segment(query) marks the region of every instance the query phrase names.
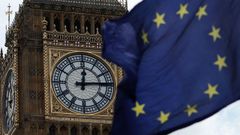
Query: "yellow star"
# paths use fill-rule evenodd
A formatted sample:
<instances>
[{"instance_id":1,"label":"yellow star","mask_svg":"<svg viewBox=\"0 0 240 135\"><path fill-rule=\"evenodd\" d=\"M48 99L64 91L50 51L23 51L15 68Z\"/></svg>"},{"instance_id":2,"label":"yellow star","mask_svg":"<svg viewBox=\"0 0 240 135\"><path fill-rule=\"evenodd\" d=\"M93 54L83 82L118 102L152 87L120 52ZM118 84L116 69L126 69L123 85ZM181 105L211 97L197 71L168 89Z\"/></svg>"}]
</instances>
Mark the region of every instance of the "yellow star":
<instances>
[{"instance_id":1,"label":"yellow star","mask_svg":"<svg viewBox=\"0 0 240 135\"><path fill-rule=\"evenodd\" d=\"M226 69L228 67L226 63L226 57L222 57L219 55L217 55L217 61L213 64L217 66L218 66L219 71L223 71L221 70L225 67Z\"/></svg>"},{"instance_id":2,"label":"yellow star","mask_svg":"<svg viewBox=\"0 0 240 135\"><path fill-rule=\"evenodd\" d=\"M214 85L214 86L210 84L208 84L208 88L204 93L209 95L210 100L214 95L219 95L218 90L217 92L218 85Z\"/></svg>"},{"instance_id":3,"label":"yellow star","mask_svg":"<svg viewBox=\"0 0 240 135\"><path fill-rule=\"evenodd\" d=\"M156 13L156 18L152 21L155 23L156 23L158 29L162 24L166 24L165 19L164 21L165 14L163 13L164 14Z\"/></svg>"},{"instance_id":4,"label":"yellow star","mask_svg":"<svg viewBox=\"0 0 240 135\"><path fill-rule=\"evenodd\" d=\"M141 113L142 114L145 114L144 108L145 106L145 104L141 104L140 106L139 102L136 102L136 106L133 108L132 109L135 113L136 111L136 117L139 117Z\"/></svg>"},{"instance_id":5,"label":"yellow star","mask_svg":"<svg viewBox=\"0 0 240 135\"><path fill-rule=\"evenodd\" d=\"M197 16L200 21L203 16L207 16L208 15L206 11L207 5L202 6L204 7L200 7L196 15Z\"/></svg>"},{"instance_id":6,"label":"yellow star","mask_svg":"<svg viewBox=\"0 0 240 135\"><path fill-rule=\"evenodd\" d=\"M180 4L180 8L178 12L177 11L177 15L179 15L182 20L184 16L184 15L189 14L188 9L187 11L188 5L189 4Z\"/></svg>"},{"instance_id":7,"label":"yellow star","mask_svg":"<svg viewBox=\"0 0 240 135\"><path fill-rule=\"evenodd\" d=\"M148 33L144 32L144 29L142 32L142 39L144 43L145 44L149 44L148 35Z\"/></svg>"},{"instance_id":8,"label":"yellow star","mask_svg":"<svg viewBox=\"0 0 240 135\"><path fill-rule=\"evenodd\" d=\"M162 110L160 113L160 116L157 120L161 122L161 124L163 124L167 122L169 118L170 114L171 113L164 113Z\"/></svg>"},{"instance_id":9,"label":"yellow star","mask_svg":"<svg viewBox=\"0 0 240 135\"><path fill-rule=\"evenodd\" d=\"M188 115L189 117L192 116L193 113L198 113L197 109L197 105L192 106L188 105L187 104L187 109L185 111Z\"/></svg>"},{"instance_id":10,"label":"yellow star","mask_svg":"<svg viewBox=\"0 0 240 135\"><path fill-rule=\"evenodd\" d=\"M215 42L218 40L216 39L221 39L221 37L220 33L221 29L219 28L214 27L216 26L212 26L212 31L209 33L210 34L208 35L213 37L213 41Z\"/></svg>"}]
</instances>

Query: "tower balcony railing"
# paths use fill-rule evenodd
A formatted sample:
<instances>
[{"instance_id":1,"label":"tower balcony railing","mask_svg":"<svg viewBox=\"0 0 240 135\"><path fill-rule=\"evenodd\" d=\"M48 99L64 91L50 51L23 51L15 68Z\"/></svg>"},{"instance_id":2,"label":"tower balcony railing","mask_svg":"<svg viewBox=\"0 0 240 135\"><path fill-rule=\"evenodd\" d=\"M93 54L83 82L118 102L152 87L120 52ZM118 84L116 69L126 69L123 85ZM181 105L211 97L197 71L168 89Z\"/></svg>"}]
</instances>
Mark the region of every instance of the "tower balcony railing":
<instances>
[{"instance_id":1,"label":"tower balcony railing","mask_svg":"<svg viewBox=\"0 0 240 135\"><path fill-rule=\"evenodd\" d=\"M98 32L95 34L91 34L87 32L82 34L77 32L71 33L70 33L66 31L62 32L58 32L55 30L53 31L47 31L43 32L43 40L47 42L43 42L49 46L63 46L72 47L83 48L100 49L102 48L102 36Z\"/></svg>"}]
</instances>

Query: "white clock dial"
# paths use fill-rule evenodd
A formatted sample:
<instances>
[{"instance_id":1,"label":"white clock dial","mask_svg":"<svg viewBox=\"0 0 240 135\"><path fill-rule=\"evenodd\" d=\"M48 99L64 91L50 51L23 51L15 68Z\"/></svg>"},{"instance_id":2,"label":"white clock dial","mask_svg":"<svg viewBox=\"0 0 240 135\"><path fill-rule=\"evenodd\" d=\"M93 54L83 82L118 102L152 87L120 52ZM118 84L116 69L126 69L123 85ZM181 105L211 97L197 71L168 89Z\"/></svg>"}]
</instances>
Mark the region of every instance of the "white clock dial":
<instances>
[{"instance_id":1,"label":"white clock dial","mask_svg":"<svg viewBox=\"0 0 240 135\"><path fill-rule=\"evenodd\" d=\"M15 83L14 76L12 70L10 70L7 75L4 87L4 107L3 111L4 115L4 126L5 132L7 132L13 127L14 123L14 119L15 105Z\"/></svg>"},{"instance_id":2,"label":"white clock dial","mask_svg":"<svg viewBox=\"0 0 240 135\"><path fill-rule=\"evenodd\" d=\"M52 79L52 84L54 92L59 101L66 107L72 111L85 114L89 114L98 112L102 110L109 104L113 97L114 91L114 82L113 77L110 71L107 67L105 63L100 60L96 57L85 54L75 54L66 57L61 60L56 66L53 72Z\"/></svg>"}]
</instances>

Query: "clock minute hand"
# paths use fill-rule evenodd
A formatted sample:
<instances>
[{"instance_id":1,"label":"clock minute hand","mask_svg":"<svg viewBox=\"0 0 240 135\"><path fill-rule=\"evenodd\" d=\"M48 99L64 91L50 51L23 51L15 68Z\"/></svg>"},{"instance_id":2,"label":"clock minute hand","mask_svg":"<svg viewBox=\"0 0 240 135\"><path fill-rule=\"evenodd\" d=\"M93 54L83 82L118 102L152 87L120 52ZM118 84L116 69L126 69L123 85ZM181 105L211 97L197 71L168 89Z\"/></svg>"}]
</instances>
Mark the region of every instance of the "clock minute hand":
<instances>
[{"instance_id":1,"label":"clock minute hand","mask_svg":"<svg viewBox=\"0 0 240 135\"><path fill-rule=\"evenodd\" d=\"M94 85L107 86L113 85L113 83L105 83L91 82L86 82L84 83L85 87L87 85ZM82 86L84 84L81 82L76 82L75 84L78 86Z\"/></svg>"},{"instance_id":2,"label":"clock minute hand","mask_svg":"<svg viewBox=\"0 0 240 135\"><path fill-rule=\"evenodd\" d=\"M113 83L106 83L92 82L86 82L85 85L94 85L107 86L113 85Z\"/></svg>"}]
</instances>

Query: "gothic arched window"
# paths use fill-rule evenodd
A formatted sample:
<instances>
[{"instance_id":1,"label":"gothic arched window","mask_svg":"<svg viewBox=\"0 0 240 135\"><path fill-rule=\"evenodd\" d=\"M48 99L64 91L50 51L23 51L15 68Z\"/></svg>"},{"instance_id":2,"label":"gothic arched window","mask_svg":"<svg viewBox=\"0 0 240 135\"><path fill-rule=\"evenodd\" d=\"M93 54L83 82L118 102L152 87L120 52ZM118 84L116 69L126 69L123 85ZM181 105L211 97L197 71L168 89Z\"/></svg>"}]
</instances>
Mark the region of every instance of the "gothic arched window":
<instances>
[{"instance_id":1,"label":"gothic arched window","mask_svg":"<svg viewBox=\"0 0 240 135\"><path fill-rule=\"evenodd\" d=\"M56 135L56 127L53 125L51 125L49 129L49 135Z\"/></svg>"},{"instance_id":2,"label":"gothic arched window","mask_svg":"<svg viewBox=\"0 0 240 135\"><path fill-rule=\"evenodd\" d=\"M89 129L87 127L83 127L82 130L82 135L89 135Z\"/></svg>"},{"instance_id":3,"label":"gothic arched window","mask_svg":"<svg viewBox=\"0 0 240 135\"><path fill-rule=\"evenodd\" d=\"M95 34L96 34L98 33L96 32L101 33L101 24L98 20L95 24Z\"/></svg>"},{"instance_id":4,"label":"gothic arched window","mask_svg":"<svg viewBox=\"0 0 240 135\"><path fill-rule=\"evenodd\" d=\"M110 131L107 127L105 129L104 127L103 134L104 135L109 135Z\"/></svg>"},{"instance_id":5,"label":"gothic arched window","mask_svg":"<svg viewBox=\"0 0 240 135\"><path fill-rule=\"evenodd\" d=\"M100 132L98 128L94 127L92 131L92 135L100 135Z\"/></svg>"},{"instance_id":6,"label":"gothic arched window","mask_svg":"<svg viewBox=\"0 0 240 135\"><path fill-rule=\"evenodd\" d=\"M50 31L50 21L49 17L45 17L45 19L48 23L47 24L47 31Z\"/></svg>"},{"instance_id":7,"label":"gothic arched window","mask_svg":"<svg viewBox=\"0 0 240 135\"><path fill-rule=\"evenodd\" d=\"M55 18L54 21L54 26L57 31L60 31L60 19L59 18Z\"/></svg>"},{"instance_id":8,"label":"gothic arched window","mask_svg":"<svg viewBox=\"0 0 240 135\"><path fill-rule=\"evenodd\" d=\"M69 32L71 32L71 23L69 19L68 18L64 20L64 27L66 27L66 30Z\"/></svg>"},{"instance_id":9,"label":"gothic arched window","mask_svg":"<svg viewBox=\"0 0 240 135\"><path fill-rule=\"evenodd\" d=\"M74 23L74 27L75 31L77 30L80 34L81 31L81 21L80 23L79 19L76 19Z\"/></svg>"},{"instance_id":10,"label":"gothic arched window","mask_svg":"<svg viewBox=\"0 0 240 135\"><path fill-rule=\"evenodd\" d=\"M88 19L85 23L85 30L86 34L87 32L91 33L91 24L89 20Z\"/></svg>"},{"instance_id":11,"label":"gothic arched window","mask_svg":"<svg viewBox=\"0 0 240 135\"><path fill-rule=\"evenodd\" d=\"M67 135L68 132L66 131L68 131L66 127L64 126L63 125L60 129L61 135Z\"/></svg>"},{"instance_id":12,"label":"gothic arched window","mask_svg":"<svg viewBox=\"0 0 240 135\"><path fill-rule=\"evenodd\" d=\"M72 127L71 130L71 135L77 135L77 128L76 127Z\"/></svg>"}]
</instances>

